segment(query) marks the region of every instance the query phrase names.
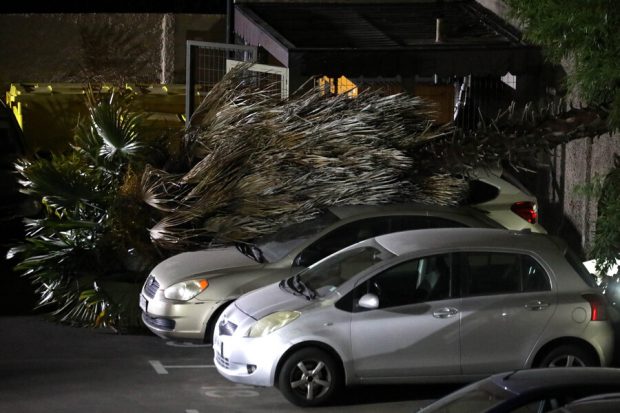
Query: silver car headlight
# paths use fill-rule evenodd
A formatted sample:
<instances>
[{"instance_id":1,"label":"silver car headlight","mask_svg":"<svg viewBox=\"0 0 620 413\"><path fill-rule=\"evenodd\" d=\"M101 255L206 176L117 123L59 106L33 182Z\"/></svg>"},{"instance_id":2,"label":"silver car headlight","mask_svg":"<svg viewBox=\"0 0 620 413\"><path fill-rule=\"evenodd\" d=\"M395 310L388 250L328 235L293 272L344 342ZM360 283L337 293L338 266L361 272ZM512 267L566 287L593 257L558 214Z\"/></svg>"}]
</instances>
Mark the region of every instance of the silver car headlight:
<instances>
[{"instance_id":1,"label":"silver car headlight","mask_svg":"<svg viewBox=\"0 0 620 413\"><path fill-rule=\"evenodd\" d=\"M285 326L298 318L302 314L298 311L280 311L268 315L262 318L252 325L249 330L247 336L253 338L265 336Z\"/></svg>"},{"instance_id":2,"label":"silver car headlight","mask_svg":"<svg viewBox=\"0 0 620 413\"><path fill-rule=\"evenodd\" d=\"M174 284L170 286L164 290L164 297L168 299L178 300L185 301L189 300L193 298L199 294L207 288L209 284L206 279L191 279Z\"/></svg>"}]
</instances>

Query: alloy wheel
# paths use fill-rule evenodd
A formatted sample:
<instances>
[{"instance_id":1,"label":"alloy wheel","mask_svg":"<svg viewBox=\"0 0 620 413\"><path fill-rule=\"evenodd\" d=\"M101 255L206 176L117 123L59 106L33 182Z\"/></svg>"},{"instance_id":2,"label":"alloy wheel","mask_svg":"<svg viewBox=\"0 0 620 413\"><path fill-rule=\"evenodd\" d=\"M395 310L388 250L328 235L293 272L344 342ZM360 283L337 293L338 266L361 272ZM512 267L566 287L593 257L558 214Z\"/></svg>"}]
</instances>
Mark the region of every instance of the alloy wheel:
<instances>
[{"instance_id":1,"label":"alloy wheel","mask_svg":"<svg viewBox=\"0 0 620 413\"><path fill-rule=\"evenodd\" d=\"M311 360L304 360L297 363L296 368L291 371L290 382L291 389L308 400L312 400L323 397L329 390L332 384L332 375L325 363L321 361Z\"/></svg>"}]
</instances>

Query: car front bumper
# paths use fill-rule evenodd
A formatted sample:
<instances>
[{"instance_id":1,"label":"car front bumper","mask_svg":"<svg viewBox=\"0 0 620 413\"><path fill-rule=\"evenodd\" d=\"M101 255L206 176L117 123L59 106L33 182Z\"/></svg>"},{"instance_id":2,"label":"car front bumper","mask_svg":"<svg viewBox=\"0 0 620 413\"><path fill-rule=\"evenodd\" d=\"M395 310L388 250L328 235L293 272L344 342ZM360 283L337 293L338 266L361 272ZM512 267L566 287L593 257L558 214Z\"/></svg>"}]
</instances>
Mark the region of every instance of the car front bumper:
<instances>
[{"instance_id":1,"label":"car front bumper","mask_svg":"<svg viewBox=\"0 0 620 413\"><path fill-rule=\"evenodd\" d=\"M273 386L275 382L276 372L279 360L290 347L290 343L282 341L279 335L271 334L267 336L253 338L237 336L228 336L216 334L214 336L214 363L219 373L228 380L237 383L256 386Z\"/></svg>"},{"instance_id":2,"label":"car front bumper","mask_svg":"<svg viewBox=\"0 0 620 413\"><path fill-rule=\"evenodd\" d=\"M176 302L166 299L158 292L153 298L149 298L143 292L140 297L140 306L142 310L142 321L149 330L160 337L175 340L182 339L203 340L205 335L206 327L208 320L220 305L220 301L206 301L190 300L187 302Z\"/></svg>"}]
</instances>

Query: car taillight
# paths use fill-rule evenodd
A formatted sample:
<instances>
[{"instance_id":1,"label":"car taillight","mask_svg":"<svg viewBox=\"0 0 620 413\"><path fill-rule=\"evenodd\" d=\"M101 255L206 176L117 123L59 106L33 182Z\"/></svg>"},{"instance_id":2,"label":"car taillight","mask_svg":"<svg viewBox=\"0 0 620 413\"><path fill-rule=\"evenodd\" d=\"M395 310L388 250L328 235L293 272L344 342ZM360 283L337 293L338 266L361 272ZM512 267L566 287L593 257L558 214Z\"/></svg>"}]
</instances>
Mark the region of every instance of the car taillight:
<instances>
[{"instance_id":1,"label":"car taillight","mask_svg":"<svg viewBox=\"0 0 620 413\"><path fill-rule=\"evenodd\" d=\"M512 211L531 224L535 224L537 220L537 211L536 204L532 202L526 201L520 201L522 202L517 202L512 205L511 208Z\"/></svg>"},{"instance_id":2,"label":"car taillight","mask_svg":"<svg viewBox=\"0 0 620 413\"><path fill-rule=\"evenodd\" d=\"M605 299L601 296L596 294L584 294L583 297L585 299L589 302L591 309L591 321L603 321L607 320L607 316L606 305Z\"/></svg>"}]
</instances>

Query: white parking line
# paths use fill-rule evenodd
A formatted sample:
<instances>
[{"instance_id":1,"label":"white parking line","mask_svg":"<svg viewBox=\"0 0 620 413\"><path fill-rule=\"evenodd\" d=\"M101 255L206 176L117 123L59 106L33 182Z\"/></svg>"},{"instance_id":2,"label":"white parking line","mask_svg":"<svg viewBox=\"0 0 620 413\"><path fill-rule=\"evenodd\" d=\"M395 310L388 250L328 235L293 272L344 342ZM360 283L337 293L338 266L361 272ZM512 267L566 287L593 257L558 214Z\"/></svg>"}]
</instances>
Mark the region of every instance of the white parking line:
<instances>
[{"instance_id":1,"label":"white parking line","mask_svg":"<svg viewBox=\"0 0 620 413\"><path fill-rule=\"evenodd\" d=\"M161 375L168 374L168 369L173 369L194 368L214 368L214 365L163 365L160 361L156 360L149 360L149 362L156 372L156 373Z\"/></svg>"},{"instance_id":2,"label":"white parking line","mask_svg":"<svg viewBox=\"0 0 620 413\"><path fill-rule=\"evenodd\" d=\"M259 392L255 390L252 386L249 386L238 384L234 385L218 386L203 386L202 389L205 393L206 396L214 398L236 398L255 397L259 396Z\"/></svg>"},{"instance_id":3,"label":"white parking line","mask_svg":"<svg viewBox=\"0 0 620 413\"><path fill-rule=\"evenodd\" d=\"M199 413L199 411L195 409L188 409L187 408L186 413Z\"/></svg>"},{"instance_id":4,"label":"white parking line","mask_svg":"<svg viewBox=\"0 0 620 413\"><path fill-rule=\"evenodd\" d=\"M166 345L174 347L188 347L192 348L196 347L197 348L212 347L212 344L203 344L192 342L184 342L172 341L168 340L170 341L166 341Z\"/></svg>"}]
</instances>

